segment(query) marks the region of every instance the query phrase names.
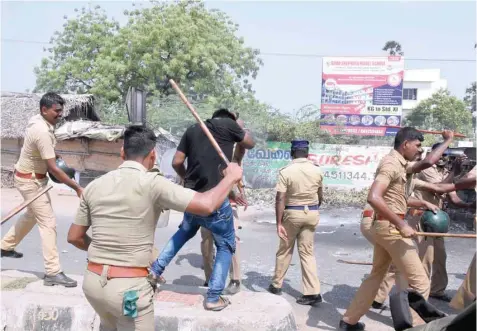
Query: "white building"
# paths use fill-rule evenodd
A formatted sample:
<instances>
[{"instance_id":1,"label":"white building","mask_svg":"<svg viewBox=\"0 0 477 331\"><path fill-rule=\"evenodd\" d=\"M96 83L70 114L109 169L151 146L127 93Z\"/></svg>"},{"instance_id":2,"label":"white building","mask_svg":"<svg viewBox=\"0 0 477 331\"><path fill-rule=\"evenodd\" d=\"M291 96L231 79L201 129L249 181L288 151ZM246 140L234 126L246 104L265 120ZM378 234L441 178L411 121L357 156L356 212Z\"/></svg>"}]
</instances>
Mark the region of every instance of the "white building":
<instances>
[{"instance_id":1,"label":"white building","mask_svg":"<svg viewBox=\"0 0 477 331\"><path fill-rule=\"evenodd\" d=\"M419 102L430 97L441 88L446 89L447 87L447 80L440 77L440 69L407 69L404 74L403 91L403 117L406 117Z\"/></svg>"}]
</instances>

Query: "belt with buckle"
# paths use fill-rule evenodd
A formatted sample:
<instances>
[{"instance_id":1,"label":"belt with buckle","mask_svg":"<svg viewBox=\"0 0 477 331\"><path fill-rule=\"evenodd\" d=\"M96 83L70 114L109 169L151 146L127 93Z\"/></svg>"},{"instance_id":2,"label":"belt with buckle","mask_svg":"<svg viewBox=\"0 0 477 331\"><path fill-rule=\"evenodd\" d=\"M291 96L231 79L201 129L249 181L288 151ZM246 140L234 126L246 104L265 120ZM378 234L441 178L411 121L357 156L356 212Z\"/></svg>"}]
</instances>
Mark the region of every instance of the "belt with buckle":
<instances>
[{"instance_id":1,"label":"belt with buckle","mask_svg":"<svg viewBox=\"0 0 477 331\"><path fill-rule=\"evenodd\" d=\"M147 277L149 273L147 267L132 267L114 266L110 266L107 275L107 279L118 278L130 278ZM98 275L102 275L104 265L92 262L88 262L87 269L92 272Z\"/></svg>"},{"instance_id":2,"label":"belt with buckle","mask_svg":"<svg viewBox=\"0 0 477 331\"><path fill-rule=\"evenodd\" d=\"M409 215L412 216L421 216L424 212L425 211L421 209L411 208L409 210Z\"/></svg>"},{"instance_id":3,"label":"belt with buckle","mask_svg":"<svg viewBox=\"0 0 477 331\"><path fill-rule=\"evenodd\" d=\"M306 206L308 209L309 210L318 210L319 208L320 207L316 204L317 205L303 206L285 206L285 209L288 210L305 210Z\"/></svg>"},{"instance_id":4,"label":"belt with buckle","mask_svg":"<svg viewBox=\"0 0 477 331\"><path fill-rule=\"evenodd\" d=\"M20 178L31 179L33 178L33 174L31 173L22 173L16 170L14 170L14 175ZM38 179L42 179L46 178L46 174L35 173L35 178Z\"/></svg>"}]
</instances>

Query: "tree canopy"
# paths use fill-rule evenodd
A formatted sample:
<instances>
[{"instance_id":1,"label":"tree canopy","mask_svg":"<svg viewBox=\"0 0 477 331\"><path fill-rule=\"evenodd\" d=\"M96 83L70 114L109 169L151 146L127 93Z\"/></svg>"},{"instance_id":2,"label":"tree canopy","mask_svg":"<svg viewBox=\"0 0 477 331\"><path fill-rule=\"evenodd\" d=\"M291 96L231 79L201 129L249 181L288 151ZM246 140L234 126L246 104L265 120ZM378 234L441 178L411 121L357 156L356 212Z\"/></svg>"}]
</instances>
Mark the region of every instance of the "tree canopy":
<instances>
[{"instance_id":1,"label":"tree canopy","mask_svg":"<svg viewBox=\"0 0 477 331\"><path fill-rule=\"evenodd\" d=\"M472 130L472 114L467 110L464 102L456 97L451 95L448 90L442 89L435 93L428 99L421 101L405 120L405 124L411 126L422 129L435 130L451 129L467 135L471 134Z\"/></svg>"},{"instance_id":2,"label":"tree canopy","mask_svg":"<svg viewBox=\"0 0 477 331\"><path fill-rule=\"evenodd\" d=\"M388 52L390 56L399 55L403 56L404 54L401 44L398 42L393 40L385 42L385 45L382 50Z\"/></svg>"},{"instance_id":3,"label":"tree canopy","mask_svg":"<svg viewBox=\"0 0 477 331\"><path fill-rule=\"evenodd\" d=\"M188 93L192 93L198 98L205 96L216 96L226 94L235 95L242 92L252 92L252 87L249 80L255 78L262 63L258 50L245 46L243 38L236 36L238 26L224 13L218 10L207 10L202 1L157 2L153 1L153 6L124 12L128 17L128 23L121 27L118 22L108 17L99 6L89 9L83 8L75 18L67 19L62 32L56 32L51 40L50 56L43 59L41 65L34 69L37 77L36 91L56 90L64 93L69 92L92 93L111 102L123 100L130 86L144 88L151 93L165 95L171 92L171 88L167 83L169 78L173 78Z\"/></svg>"}]
</instances>

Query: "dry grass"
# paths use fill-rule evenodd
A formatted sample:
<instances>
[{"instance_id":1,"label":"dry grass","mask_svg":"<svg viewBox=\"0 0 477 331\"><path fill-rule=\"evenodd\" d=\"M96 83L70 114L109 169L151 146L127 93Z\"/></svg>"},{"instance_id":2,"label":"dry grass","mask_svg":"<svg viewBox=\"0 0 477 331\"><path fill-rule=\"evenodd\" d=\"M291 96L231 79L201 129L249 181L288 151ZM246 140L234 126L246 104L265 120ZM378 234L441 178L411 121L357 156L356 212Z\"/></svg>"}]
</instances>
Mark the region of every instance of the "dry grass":
<instances>
[{"instance_id":1,"label":"dry grass","mask_svg":"<svg viewBox=\"0 0 477 331\"><path fill-rule=\"evenodd\" d=\"M39 113L39 104L42 94L24 93L2 92L1 97L1 138L23 138L27 124L31 117ZM94 96L89 94L81 95L75 95L67 94L61 96L65 99L65 103L63 116L67 121L69 117L78 118L89 118L94 120L99 118L94 109Z\"/></svg>"}]
</instances>

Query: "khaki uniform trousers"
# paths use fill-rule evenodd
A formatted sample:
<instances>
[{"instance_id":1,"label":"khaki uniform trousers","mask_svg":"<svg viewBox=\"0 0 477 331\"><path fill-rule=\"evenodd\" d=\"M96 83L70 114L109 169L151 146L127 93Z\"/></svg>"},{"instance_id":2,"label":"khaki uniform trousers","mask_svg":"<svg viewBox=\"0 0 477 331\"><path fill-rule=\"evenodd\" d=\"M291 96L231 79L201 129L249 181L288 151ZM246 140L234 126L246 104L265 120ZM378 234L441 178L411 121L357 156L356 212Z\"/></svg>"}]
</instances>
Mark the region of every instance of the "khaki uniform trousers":
<instances>
[{"instance_id":1,"label":"khaki uniform trousers","mask_svg":"<svg viewBox=\"0 0 477 331\"><path fill-rule=\"evenodd\" d=\"M431 283L430 293L434 295L443 295L448 283L448 278L446 264L447 255L445 249L444 238L435 238L419 236L415 240L424 269ZM417 215L413 216L408 216L407 219L409 225L418 231L422 231L419 224L421 215Z\"/></svg>"},{"instance_id":2,"label":"khaki uniform trousers","mask_svg":"<svg viewBox=\"0 0 477 331\"><path fill-rule=\"evenodd\" d=\"M214 241L213 236L211 231L205 228L201 227L201 235L202 239L201 244L201 251L203 258L204 271L207 284L212 273L215 258L214 249ZM238 238L236 234L236 247L235 252L232 257L232 261L229 272L229 276L230 280L241 280L240 259L240 246ZM233 213L235 233L237 234L239 223L238 210L237 206L232 206Z\"/></svg>"},{"instance_id":3,"label":"khaki uniform trousers","mask_svg":"<svg viewBox=\"0 0 477 331\"><path fill-rule=\"evenodd\" d=\"M317 273L317 266L316 259L314 255L314 238L315 230L319 222L319 211L285 210L282 224L287 232L287 240L280 239L279 246L276 256L275 272L272 281L272 285L276 288L282 288L284 278L291 261L294 248L296 242L301 265L303 291L303 295L313 295L320 294L320 282Z\"/></svg>"},{"instance_id":4,"label":"khaki uniform trousers","mask_svg":"<svg viewBox=\"0 0 477 331\"><path fill-rule=\"evenodd\" d=\"M3 238L1 242L1 249L6 250L13 250L33 228L37 223L42 243L42 249L46 274L52 276L58 274L61 270L57 245L57 240L56 221L52 207L50 194L47 192L34 201L26 208L26 212L22 216ZM21 194L25 201L31 199L42 189L47 185L49 179L36 180L20 178L14 175L14 182L15 186Z\"/></svg>"},{"instance_id":5,"label":"khaki uniform trousers","mask_svg":"<svg viewBox=\"0 0 477 331\"><path fill-rule=\"evenodd\" d=\"M399 272L407 281L410 287L419 293L427 300L429 296L430 287L430 283L418 254L416 247L412 239L402 237L401 235L391 234L391 231L397 231L396 227L388 221L380 220L374 222L371 231L373 237L375 241L373 259L373 267L370 275L363 281L354 298L344 315L352 325L357 322L368 310L377 294L379 289L389 270L390 264L393 263ZM414 324L422 323L415 312L411 310Z\"/></svg>"},{"instance_id":6,"label":"khaki uniform trousers","mask_svg":"<svg viewBox=\"0 0 477 331\"><path fill-rule=\"evenodd\" d=\"M397 271L393 264L391 264L388 271L385 276L379 288L376 296L374 300L379 303L384 303L397 279L399 279ZM375 241L372 235L371 231L373 220L371 217L363 217L360 224L360 228L361 232L366 239L374 246L375 245ZM399 281L397 284L399 288Z\"/></svg>"},{"instance_id":7,"label":"khaki uniform trousers","mask_svg":"<svg viewBox=\"0 0 477 331\"><path fill-rule=\"evenodd\" d=\"M462 310L469 306L469 305L473 303L476 298L476 255L475 253L473 259L468 269L464 280L457 292L450 303L450 306L458 310Z\"/></svg>"},{"instance_id":8,"label":"khaki uniform trousers","mask_svg":"<svg viewBox=\"0 0 477 331\"><path fill-rule=\"evenodd\" d=\"M107 265L103 270L103 275L98 275L88 270L85 271L83 286L83 291L87 300L99 316L101 321L101 330L108 331L154 331L154 305L153 301L154 291L152 286L146 277L130 278L119 278L107 279ZM138 316L134 318L123 315L123 296L125 291L138 290L138 299L136 302Z\"/></svg>"}]
</instances>

